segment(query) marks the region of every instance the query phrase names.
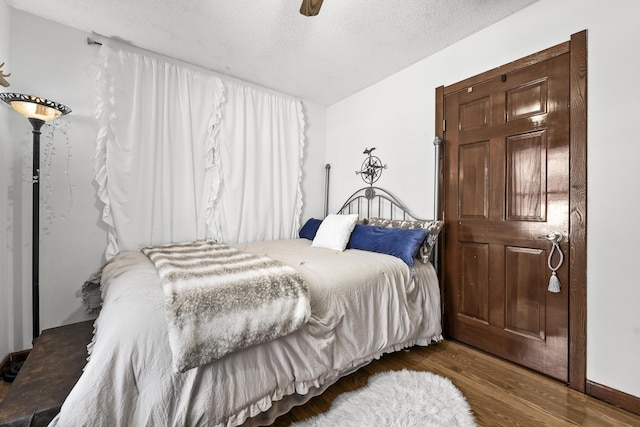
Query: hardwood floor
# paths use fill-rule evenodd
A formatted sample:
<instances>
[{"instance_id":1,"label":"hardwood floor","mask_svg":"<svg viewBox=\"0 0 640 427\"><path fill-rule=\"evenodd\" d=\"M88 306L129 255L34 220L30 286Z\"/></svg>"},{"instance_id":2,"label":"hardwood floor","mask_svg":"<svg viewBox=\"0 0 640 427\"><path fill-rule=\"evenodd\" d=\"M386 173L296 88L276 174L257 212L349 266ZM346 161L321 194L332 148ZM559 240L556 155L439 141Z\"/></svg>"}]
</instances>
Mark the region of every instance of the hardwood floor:
<instances>
[{"instance_id":1,"label":"hardwood floor","mask_svg":"<svg viewBox=\"0 0 640 427\"><path fill-rule=\"evenodd\" d=\"M432 372L449 378L467 398L479 426L640 426L640 417L573 390L557 381L453 341L444 341L426 348L418 347L385 356L379 360L373 362L351 375L340 380L321 395L277 419L273 426L286 426L327 410L335 397L341 393L354 390L365 385L370 375L383 371L405 369Z\"/></svg>"},{"instance_id":2,"label":"hardwood floor","mask_svg":"<svg viewBox=\"0 0 640 427\"><path fill-rule=\"evenodd\" d=\"M338 395L364 386L371 375L382 371L406 369L432 372L449 378L467 398L479 426L607 426L640 426L640 417L573 390L557 381L453 341L444 341L426 348L418 347L384 356L339 381L317 397L277 419L273 426L282 427L328 410L333 400ZM8 388L8 383L0 383L0 402Z\"/></svg>"}]
</instances>

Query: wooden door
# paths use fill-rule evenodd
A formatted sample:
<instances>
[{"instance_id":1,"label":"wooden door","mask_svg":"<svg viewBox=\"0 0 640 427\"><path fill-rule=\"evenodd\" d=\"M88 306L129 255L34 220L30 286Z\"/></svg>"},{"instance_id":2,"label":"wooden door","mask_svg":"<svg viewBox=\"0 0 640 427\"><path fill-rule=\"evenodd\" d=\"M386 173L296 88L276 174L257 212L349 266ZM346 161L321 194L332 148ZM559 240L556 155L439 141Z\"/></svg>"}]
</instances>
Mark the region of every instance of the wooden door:
<instances>
[{"instance_id":1,"label":"wooden door","mask_svg":"<svg viewBox=\"0 0 640 427\"><path fill-rule=\"evenodd\" d=\"M561 246L565 260L569 260L569 117L569 54L562 54L447 95L444 99L445 139L445 279L445 331L448 336L564 381L568 380L568 335L569 325L568 302L568 261L557 272L562 288L558 294L547 291L551 272L546 262L553 245L543 237L553 230L563 234ZM554 267L560 258L553 256Z\"/></svg>"}]
</instances>

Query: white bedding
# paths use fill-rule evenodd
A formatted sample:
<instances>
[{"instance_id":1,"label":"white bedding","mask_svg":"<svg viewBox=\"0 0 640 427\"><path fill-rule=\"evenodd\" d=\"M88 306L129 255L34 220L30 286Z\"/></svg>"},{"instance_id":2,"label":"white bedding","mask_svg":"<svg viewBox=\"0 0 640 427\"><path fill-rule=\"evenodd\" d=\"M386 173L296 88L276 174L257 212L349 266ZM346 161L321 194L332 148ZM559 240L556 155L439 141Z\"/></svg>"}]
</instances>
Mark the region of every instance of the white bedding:
<instances>
[{"instance_id":1,"label":"white bedding","mask_svg":"<svg viewBox=\"0 0 640 427\"><path fill-rule=\"evenodd\" d=\"M303 239L268 241L234 246L257 255L266 255L294 267L308 282L312 316L308 323L292 334L233 353L215 362L181 373L173 373L162 290L159 277L150 261L141 252L122 253L104 268L102 278L103 308L97 320L94 341L90 346L90 358L84 372L51 425L56 426L235 426L271 407L272 403L294 393L301 395L330 383L385 353L417 344L426 345L441 338L439 285L432 264L416 263L417 280L413 280L411 271L403 261L392 256L356 250L336 251L310 247L311 241Z\"/></svg>"}]
</instances>

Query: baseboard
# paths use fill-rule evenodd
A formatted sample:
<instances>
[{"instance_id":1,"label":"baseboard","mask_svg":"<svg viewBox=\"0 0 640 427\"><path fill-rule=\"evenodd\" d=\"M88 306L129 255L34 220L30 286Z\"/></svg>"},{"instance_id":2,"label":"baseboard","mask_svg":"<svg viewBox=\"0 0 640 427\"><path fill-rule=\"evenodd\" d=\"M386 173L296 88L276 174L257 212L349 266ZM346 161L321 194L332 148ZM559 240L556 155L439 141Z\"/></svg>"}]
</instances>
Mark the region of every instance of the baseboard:
<instances>
[{"instance_id":1,"label":"baseboard","mask_svg":"<svg viewBox=\"0 0 640 427\"><path fill-rule=\"evenodd\" d=\"M587 380L586 387L586 394L603 401L626 410L635 414L640 415L640 398L608 387L591 381Z\"/></svg>"}]
</instances>

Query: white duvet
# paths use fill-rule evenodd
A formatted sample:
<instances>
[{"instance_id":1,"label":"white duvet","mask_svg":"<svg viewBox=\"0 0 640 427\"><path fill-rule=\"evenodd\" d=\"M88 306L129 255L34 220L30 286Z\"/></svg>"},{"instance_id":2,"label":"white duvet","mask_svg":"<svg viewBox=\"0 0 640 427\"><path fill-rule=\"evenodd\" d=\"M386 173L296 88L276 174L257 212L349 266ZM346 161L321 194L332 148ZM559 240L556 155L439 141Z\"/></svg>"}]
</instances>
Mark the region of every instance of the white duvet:
<instances>
[{"instance_id":1,"label":"white duvet","mask_svg":"<svg viewBox=\"0 0 640 427\"><path fill-rule=\"evenodd\" d=\"M60 414L52 421L51 426L234 426L276 406L264 420L272 420L273 411L288 407L280 401L295 400L296 396L316 393L339 378L385 353L414 345L425 345L441 339L440 302L438 281L432 265L416 262L417 279L403 261L392 256L356 250L342 252L310 247L311 241L304 239L258 242L235 246L244 251L271 257L294 267L308 282L312 317L305 326L290 335L233 353L215 362L181 373L173 372L162 289L158 274L149 259L139 252L122 253L104 268L102 276L103 307L95 324L96 330L85 371L63 405Z\"/></svg>"}]
</instances>

